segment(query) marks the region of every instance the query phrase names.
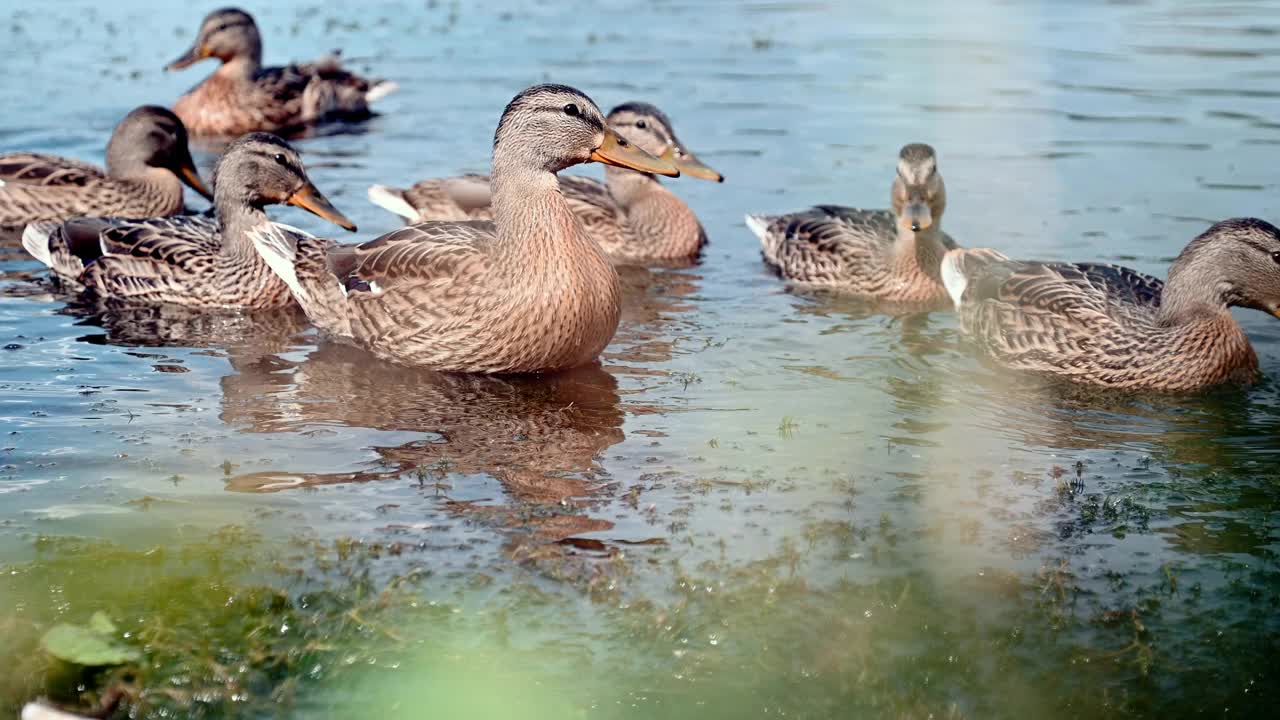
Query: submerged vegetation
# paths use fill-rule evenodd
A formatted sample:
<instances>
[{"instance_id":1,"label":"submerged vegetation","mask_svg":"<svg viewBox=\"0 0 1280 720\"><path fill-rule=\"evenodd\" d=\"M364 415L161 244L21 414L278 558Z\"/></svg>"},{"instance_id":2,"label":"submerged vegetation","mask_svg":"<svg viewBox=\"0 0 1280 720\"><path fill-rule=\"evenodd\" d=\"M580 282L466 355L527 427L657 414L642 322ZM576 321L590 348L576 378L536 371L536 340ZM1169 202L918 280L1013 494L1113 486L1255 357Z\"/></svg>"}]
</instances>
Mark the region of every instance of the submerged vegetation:
<instances>
[{"instance_id":1,"label":"submerged vegetation","mask_svg":"<svg viewBox=\"0 0 1280 720\"><path fill-rule=\"evenodd\" d=\"M1228 558L1192 569L1171 562L1147 569L1113 570L1089 552L1058 554L1054 539L997 541L1016 556L1044 558L1024 571L979 565L973 574L931 566L938 546L919 541L954 536L964 545L983 544L987 527L885 514L862 519L856 500L839 519L815 520L779 537L773 551L753 562L710 556L693 563L680 547L693 530L679 528L661 544L563 543L549 538L507 546L513 565L437 572L425 543L295 537L283 540L238 524L177 545L132 548L100 539L35 536L32 559L0 568L0 654L13 669L0 684L0 716L36 696L87 714L120 718L312 716L421 717L425 711L471 717L738 717L767 711L795 718L855 714L908 718L1180 716L1209 712L1261 713L1277 700L1280 558L1266 551L1250 564ZM1150 535L1150 514L1130 499L1091 495L1077 500L1042 482L1054 498L1041 509L1083 546L1127 532ZM74 628L103 637L106 655L77 664L50 651L50 636ZM470 517L519 538L541 518L508 513ZM730 483L704 491L746 497L752 490ZM1007 486L1017 488L1035 473L1013 473Z\"/></svg>"}]
</instances>

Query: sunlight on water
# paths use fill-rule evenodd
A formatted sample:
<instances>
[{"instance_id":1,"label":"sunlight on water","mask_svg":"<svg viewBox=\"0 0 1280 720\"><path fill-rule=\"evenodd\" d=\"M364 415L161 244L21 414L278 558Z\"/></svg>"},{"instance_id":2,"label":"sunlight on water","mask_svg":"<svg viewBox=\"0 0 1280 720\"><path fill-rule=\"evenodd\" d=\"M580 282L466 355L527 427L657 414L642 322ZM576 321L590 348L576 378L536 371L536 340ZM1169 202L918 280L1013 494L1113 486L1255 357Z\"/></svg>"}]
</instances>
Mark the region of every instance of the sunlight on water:
<instances>
[{"instance_id":1,"label":"sunlight on water","mask_svg":"<svg viewBox=\"0 0 1280 720\"><path fill-rule=\"evenodd\" d=\"M1243 214L1273 219L1277 8L1261 2L882 4L804 2L506 3L281 3L251 8L263 29L267 62L310 58L339 46L352 66L401 83L372 122L298 141L314 183L361 228L360 241L397 227L396 218L365 201L366 186L486 169L498 112L519 88L549 80L583 88L605 108L632 99L660 104L692 150L727 176L723 185L682 178L667 185L697 211L712 241L703 263L689 269L623 268L623 324L599 366L546 378L458 378L392 366L318 337L297 314L212 318L156 309L88 318L69 312L11 238L0 240L0 598L0 716L39 696L111 717L737 717L767 715L932 718L1261 715L1275 706L1279 588L1276 461L1280 456L1280 326L1262 313L1239 311L1267 380L1189 398L1125 397L1007 376L977 360L951 313L889 314L844 298L788 292L763 266L743 213L794 211L818 202L887 207L896 150L909 141L933 143L949 192L944 226L959 242L1032 258L1115 261L1155 275L1210 221ZM100 162L109 128L135 104L173 100L211 68L162 73L212 5L92 4L78 1L17 8L0 28L11 82L0 85L0 149L52 152ZM87 628L100 610L145 661L85 674L42 649L41 638L58 623ZM271 217L319 233L330 229L295 208L270 208ZM196 147L204 171L218 148Z\"/></svg>"}]
</instances>

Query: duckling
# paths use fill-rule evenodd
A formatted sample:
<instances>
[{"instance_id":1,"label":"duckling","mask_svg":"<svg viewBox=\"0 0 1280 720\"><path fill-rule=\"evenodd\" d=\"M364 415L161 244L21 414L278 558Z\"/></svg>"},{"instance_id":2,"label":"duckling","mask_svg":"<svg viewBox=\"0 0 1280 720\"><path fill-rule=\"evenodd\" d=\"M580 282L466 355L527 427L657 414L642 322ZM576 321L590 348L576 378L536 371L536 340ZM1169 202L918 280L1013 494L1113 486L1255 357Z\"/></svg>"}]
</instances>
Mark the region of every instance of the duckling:
<instances>
[{"instance_id":1,"label":"duckling","mask_svg":"<svg viewBox=\"0 0 1280 720\"><path fill-rule=\"evenodd\" d=\"M961 251L953 239L941 230L941 220L946 204L945 185L938 171L935 149L925 144L909 144L901 149L891 192L892 210L865 210L824 204L799 213L778 216L746 215L747 226L761 239L763 259L785 279L801 286L826 288L876 301L936 307L950 304L938 267L947 252L966 252L989 256L994 252L985 249Z\"/></svg>"},{"instance_id":2,"label":"duckling","mask_svg":"<svg viewBox=\"0 0 1280 720\"><path fill-rule=\"evenodd\" d=\"M230 145L217 164L214 177L216 219L198 216L129 220L90 218L72 220L61 224L29 224L22 237L27 252L47 266L71 289L87 291L90 296L105 302L131 304L171 304L189 307L263 309L285 307L292 303L288 289L255 251L253 237L302 232L270 221L262 208L268 204L282 203L298 206L351 231L357 229L311 183L295 150L278 137L263 133L246 135Z\"/></svg>"},{"instance_id":3,"label":"duckling","mask_svg":"<svg viewBox=\"0 0 1280 720\"><path fill-rule=\"evenodd\" d=\"M493 221L429 222L412 225L351 248L304 236L256 235L253 240L269 265L284 279L308 316L318 327L392 361L439 370L478 373L522 373L556 371L593 363L614 335L620 314L619 277L596 241L590 237L561 192L556 173L573 164L595 161L650 173L678 176L676 166L645 153L609 128L593 100L574 88L551 84L534 86L518 94L504 109L495 134L491 176Z\"/></svg>"},{"instance_id":4,"label":"duckling","mask_svg":"<svg viewBox=\"0 0 1280 720\"><path fill-rule=\"evenodd\" d=\"M1191 241L1170 267L1167 282L1117 265L1094 263L1024 262L957 256L948 258L941 267L946 286L959 311L963 330L998 364L1013 369L1036 372L1083 384L1124 390L1184 393L1223 383L1251 383L1258 374L1258 359L1245 333L1229 312L1231 306L1247 307L1280 316L1280 229L1262 220L1247 218L1220 221Z\"/></svg>"},{"instance_id":5,"label":"duckling","mask_svg":"<svg viewBox=\"0 0 1280 720\"><path fill-rule=\"evenodd\" d=\"M129 113L115 126L107 147L105 171L91 164L56 156L33 153L0 154L0 226L19 227L27 223L60 221L79 216L163 217L184 211L182 181L207 198L213 198L199 176L189 151L187 132L181 121L169 110L155 106L142 106Z\"/></svg>"},{"instance_id":6,"label":"duckling","mask_svg":"<svg viewBox=\"0 0 1280 720\"><path fill-rule=\"evenodd\" d=\"M635 263L688 261L699 256L707 236L693 211L653 175L606 165L606 183L582 176L560 175L561 190L576 215L614 261ZM425 180L405 190L376 184L368 190L372 202L405 217L408 221L486 219L491 217L489 178L478 174L452 178ZM683 174L717 182L725 180L721 174L704 164L678 140L668 116L650 103L631 102L615 107L606 118L608 125L640 148L675 165Z\"/></svg>"},{"instance_id":7,"label":"duckling","mask_svg":"<svg viewBox=\"0 0 1280 720\"><path fill-rule=\"evenodd\" d=\"M238 8L224 8L211 13L203 20L195 45L167 66L166 70L182 69L206 58L217 58L222 64L213 74L177 101L173 110L196 136L234 136L255 131L290 133L322 121L343 119L360 120L371 116L369 105L394 91L398 86L393 82L366 79L342 69L336 54L311 64L293 64L283 67L262 67L262 47L258 29L252 16Z\"/></svg>"}]
</instances>

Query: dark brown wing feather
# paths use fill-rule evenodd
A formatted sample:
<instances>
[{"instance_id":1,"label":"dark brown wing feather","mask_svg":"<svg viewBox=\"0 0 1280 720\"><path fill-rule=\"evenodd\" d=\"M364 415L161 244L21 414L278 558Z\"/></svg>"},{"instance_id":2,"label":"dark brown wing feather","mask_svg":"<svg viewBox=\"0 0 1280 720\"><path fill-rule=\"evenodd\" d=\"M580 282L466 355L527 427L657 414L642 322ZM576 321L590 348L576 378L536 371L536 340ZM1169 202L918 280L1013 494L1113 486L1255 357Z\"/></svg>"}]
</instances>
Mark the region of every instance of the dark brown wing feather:
<instances>
[{"instance_id":1,"label":"dark brown wing feather","mask_svg":"<svg viewBox=\"0 0 1280 720\"><path fill-rule=\"evenodd\" d=\"M82 186L105 177L104 171L100 168L88 163L57 156L34 153L13 153L0 155L0 181L39 185L71 185Z\"/></svg>"}]
</instances>

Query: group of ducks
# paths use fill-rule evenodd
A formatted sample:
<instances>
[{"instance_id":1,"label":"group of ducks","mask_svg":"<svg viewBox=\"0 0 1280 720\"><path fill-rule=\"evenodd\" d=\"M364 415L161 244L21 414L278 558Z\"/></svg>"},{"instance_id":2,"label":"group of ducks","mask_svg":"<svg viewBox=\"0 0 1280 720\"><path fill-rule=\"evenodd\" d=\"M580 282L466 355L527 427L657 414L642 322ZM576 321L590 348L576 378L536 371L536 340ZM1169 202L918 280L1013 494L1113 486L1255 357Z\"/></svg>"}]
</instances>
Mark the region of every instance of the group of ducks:
<instances>
[{"instance_id":1,"label":"group of ducks","mask_svg":"<svg viewBox=\"0 0 1280 720\"><path fill-rule=\"evenodd\" d=\"M695 214L655 177L681 175L724 181L678 141L669 119L653 105L626 102L605 116L588 96L566 85L540 84L520 92L503 110L494 137L491 175L426 180L405 190L373 185L369 199L413 223L361 245L343 245L267 219L266 204L293 204L353 232L357 228L310 182L298 153L275 133L289 133L326 120L368 117L370 104L396 86L345 72L336 58L279 68L262 68L260 35L251 15L227 8L206 16L194 46L170 68L216 57L220 68L168 110L152 105L133 110L116 128L108 145L106 170L64 158L33 154L0 155L0 225L23 227L22 242L64 288L107 304L174 304L192 308L266 310L298 304L317 328L391 361L446 371L484 373L552 372L595 362L615 334L622 298L615 263L686 263L698 259L707 238ZM1102 386L1139 390L1183 391L1256 377L1257 356L1227 308L1244 305L1280 315L1280 229L1258 219L1219 222L1193 241L1174 262L1167 282L1110 264L1014 262L992 249L962 249L940 229L947 197L933 148L914 143L901 149L891 193L892 210L872 211L826 205L784 216L746 216L768 264L793 286L825 288L901 307L959 310L962 327L990 357L1004 365ZM186 135L238 136L217 161L210 193L193 165ZM214 202L212 215L184 215L182 182ZM606 182L556 173L587 161L606 164Z\"/></svg>"}]
</instances>

